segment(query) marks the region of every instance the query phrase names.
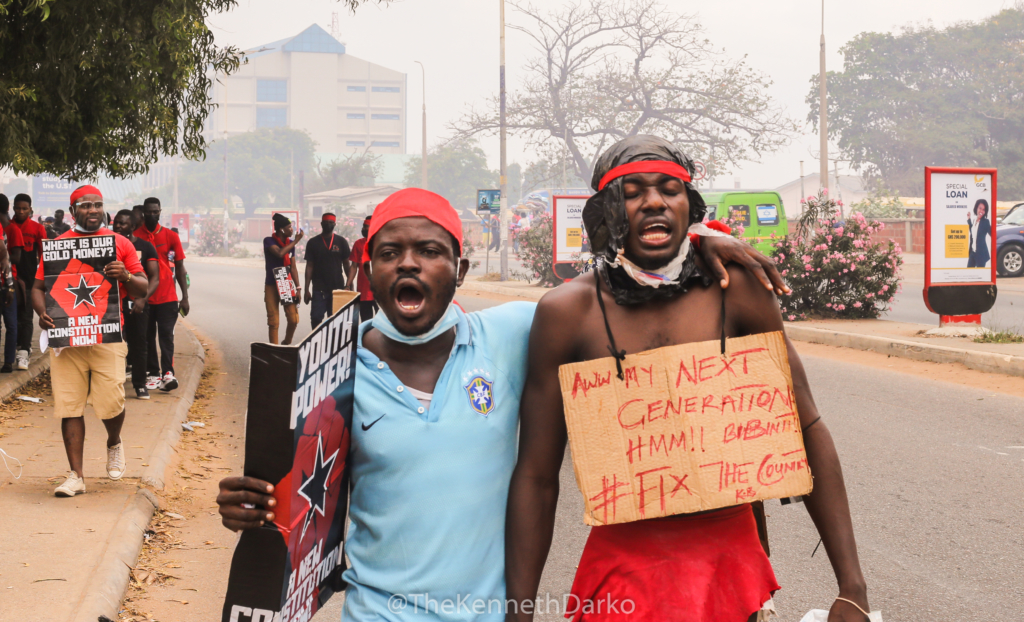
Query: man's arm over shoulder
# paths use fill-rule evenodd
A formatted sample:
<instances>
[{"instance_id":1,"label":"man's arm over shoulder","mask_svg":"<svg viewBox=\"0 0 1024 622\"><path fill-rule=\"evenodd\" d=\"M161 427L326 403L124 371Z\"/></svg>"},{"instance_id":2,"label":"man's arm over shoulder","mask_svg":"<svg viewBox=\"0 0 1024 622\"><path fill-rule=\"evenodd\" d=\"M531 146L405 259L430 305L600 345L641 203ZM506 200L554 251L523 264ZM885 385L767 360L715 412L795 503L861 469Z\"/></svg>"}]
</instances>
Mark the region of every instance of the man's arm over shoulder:
<instances>
[{"instance_id":1,"label":"man's arm over shoulder","mask_svg":"<svg viewBox=\"0 0 1024 622\"><path fill-rule=\"evenodd\" d=\"M568 283L545 295L538 305L530 332L527 377L520 405L520 440L518 460L511 480L506 521L506 568L507 598L521 603L535 598L551 543L559 490L559 475L567 439L558 372L560 366L575 361L578 349L575 327L586 306L585 290L577 283ZM533 614L509 607L508 620L531 620Z\"/></svg>"},{"instance_id":2,"label":"man's arm over shoulder","mask_svg":"<svg viewBox=\"0 0 1024 622\"><path fill-rule=\"evenodd\" d=\"M839 458L832 437L816 406L802 362L788 336L785 340L809 466L814 478L814 491L804 499L806 508L817 528L835 572L839 588L839 595L855 602L865 610L869 610L866 583L860 567L849 504ZM729 267L731 283L726 298L727 325L731 334L743 335L784 330L780 308L774 294L759 284L747 270ZM837 600L829 620L860 621L867 619L851 605Z\"/></svg>"}]
</instances>

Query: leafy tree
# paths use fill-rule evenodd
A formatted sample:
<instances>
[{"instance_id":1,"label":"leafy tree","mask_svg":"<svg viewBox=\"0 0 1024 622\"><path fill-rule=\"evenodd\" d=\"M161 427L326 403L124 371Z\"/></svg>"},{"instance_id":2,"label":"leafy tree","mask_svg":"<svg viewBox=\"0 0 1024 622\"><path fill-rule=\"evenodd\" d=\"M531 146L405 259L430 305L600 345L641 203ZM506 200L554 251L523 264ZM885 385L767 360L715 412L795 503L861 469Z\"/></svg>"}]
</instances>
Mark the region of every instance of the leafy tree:
<instances>
[{"instance_id":1,"label":"leafy tree","mask_svg":"<svg viewBox=\"0 0 1024 622\"><path fill-rule=\"evenodd\" d=\"M478 189L498 188L499 179L498 173L487 168L486 154L473 139L452 141L428 151L428 189L443 196L457 209L474 208ZM419 187L421 180L421 158L411 158L407 163L404 183L411 187Z\"/></svg>"},{"instance_id":2,"label":"leafy tree","mask_svg":"<svg viewBox=\"0 0 1024 622\"><path fill-rule=\"evenodd\" d=\"M365 150L361 153L356 153L342 156L326 164L318 162L316 166L316 174L307 183L306 192L312 193L349 187L368 187L374 185L376 177L380 175L383 166L379 156Z\"/></svg>"},{"instance_id":3,"label":"leafy tree","mask_svg":"<svg viewBox=\"0 0 1024 622\"><path fill-rule=\"evenodd\" d=\"M536 53L521 71L526 77L520 88L507 96L507 119L509 132L526 138L530 147L547 154L565 149L575 176L589 181L595 159L611 144L630 135L655 134L689 149L693 156L708 163L712 175L733 163L754 159L783 145L796 128L766 92L771 82L741 61L731 61L713 47L695 18L671 11L659 0L583 0L545 10L519 0L508 3L521 16L523 25L509 24L532 40ZM497 131L500 124L496 97L486 111L471 111L452 126L460 138Z\"/></svg>"},{"instance_id":4,"label":"leafy tree","mask_svg":"<svg viewBox=\"0 0 1024 622\"><path fill-rule=\"evenodd\" d=\"M281 207L290 207L291 171L314 170L314 143L306 132L285 128L266 128L229 137L227 141L228 188L230 193L242 199L246 215L251 215L256 208L274 205ZM182 164L179 173L179 203L185 207L198 208L223 205L224 161L224 140L211 143L206 160ZM166 187L160 191L165 196L170 195L170 188ZM296 182L295 193L299 190Z\"/></svg>"},{"instance_id":5,"label":"leafy tree","mask_svg":"<svg viewBox=\"0 0 1024 622\"><path fill-rule=\"evenodd\" d=\"M942 30L929 26L905 29L900 33L862 33L841 49L845 62L842 72L829 72L829 136L837 140L843 159L847 159L871 181L888 187L905 196L922 196L924 165L999 167L1001 196L1024 196L1024 2L1015 6L977 23L959 23ZM808 119L816 125L818 117L817 75L807 99L811 107Z\"/></svg>"},{"instance_id":6,"label":"leafy tree","mask_svg":"<svg viewBox=\"0 0 1024 622\"><path fill-rule=\"evenodd\" d=\"M144 172L160 156L180 153L188 158L202 158L206 144L201 130L212 103L208 92L214 72L232 72L240 65L237 49L217 47L204 19L211 14L231 9L236 0L0 0L0 137L0 163L19 173L50 173L72 179L90 179L102 170L117 178Z\"/></svg>"}]
</instances>

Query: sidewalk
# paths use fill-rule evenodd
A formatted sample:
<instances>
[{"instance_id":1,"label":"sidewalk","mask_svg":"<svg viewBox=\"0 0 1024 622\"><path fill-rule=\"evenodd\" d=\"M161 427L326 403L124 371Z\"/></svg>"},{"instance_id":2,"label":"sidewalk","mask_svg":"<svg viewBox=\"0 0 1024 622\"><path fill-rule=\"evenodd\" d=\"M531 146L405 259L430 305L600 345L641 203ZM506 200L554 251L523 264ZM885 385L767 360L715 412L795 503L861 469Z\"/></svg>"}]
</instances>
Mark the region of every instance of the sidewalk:
<instances>
[{"instance_id":1,"label":"sidewalk","mask_svg":"<svg viewBox=\"0 0 1024 622\"><path fill-rule=\"evenodd\" d=\"M68 472L59 421L53 418L53 404L48 375L26 389L46 400L40 405L17 401L0 405L0 446L23 463L24 471L20 481L0 468L0 581L0 622L72 622L95 622L101 613L115 619L128 578L143 541L143 533L154 510L157 498L141 482L162 488L165 468L181 431L180 423L187 414L204 365L204 350L190 330L180 323L176 332L175 370L181 386L170 393L154 391L151 401L136 400L127 382L126 420L122 434L128 466L125 478L115 482L105 476L105 432L99 420L87 408L84 470L88 493L68 499L54 498L53 490ZM0 395L17 387L23 377L0 380Z\"/></svg>"},{"instance_id":2,"label":"sidewalk","mask_svg":"<svg viewBox=\"0 0 1024 622\"><path fill-rule=\"evenodd\" d=\"M940 363L958 363L980 371L1024 377L1024 344L978 344L967 338L949 338L927 337L922 334L935 326L878 320L821 320L786 323L786 333L793 340L871 351L918 360ZM492 295L537 301L549 290L520 281L484 282L475 277L468 277L460 290L485 296ZM999 286L1009 290L1014 287L1024 292L1024 279L1000 279ZM919 271L923 274L923 260Z\"/></svg>"}]
</instances>

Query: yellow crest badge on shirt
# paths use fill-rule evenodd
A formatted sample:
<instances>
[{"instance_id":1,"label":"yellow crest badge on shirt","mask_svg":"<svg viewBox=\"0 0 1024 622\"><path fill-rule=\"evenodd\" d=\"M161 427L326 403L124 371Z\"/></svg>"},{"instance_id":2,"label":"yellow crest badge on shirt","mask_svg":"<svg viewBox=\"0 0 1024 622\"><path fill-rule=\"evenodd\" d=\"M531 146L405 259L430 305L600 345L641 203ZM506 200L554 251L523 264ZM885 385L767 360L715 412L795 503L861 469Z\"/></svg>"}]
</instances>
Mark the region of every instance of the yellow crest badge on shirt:
<instances>
[{"instance_id":1,"label":"yellow crest badge on shirt","mask_svg":"<svg viewBox=\"0 0 1024 622\"><path fill-rule=\"evenodd\" d=\"M493 392L493 382L486 379L481 375L474 375L465 386L470 402L472 408L477 412L485 416L489 414L493 409L494 405Z\"/></svg>"}]
</instances>

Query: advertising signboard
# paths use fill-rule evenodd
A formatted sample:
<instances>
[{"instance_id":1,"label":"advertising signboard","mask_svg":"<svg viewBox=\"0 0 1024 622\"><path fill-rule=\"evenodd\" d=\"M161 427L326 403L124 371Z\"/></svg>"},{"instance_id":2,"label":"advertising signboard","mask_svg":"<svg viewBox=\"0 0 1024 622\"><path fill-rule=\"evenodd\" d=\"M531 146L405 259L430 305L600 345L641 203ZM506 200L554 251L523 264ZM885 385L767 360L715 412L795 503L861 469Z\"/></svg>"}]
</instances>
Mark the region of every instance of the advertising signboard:
<instances>
[{"instance_id":1,"label":"advertising signboard","mask_svg":"<svg viewBox=\"0 0 1024 622\"><path fill-rule=\"evenodd\" d=\"M500 203L501 193L500 189L490 189L488 190L477 190L477 197L476 210L478 215L500 214Z\"/></svg>"},{"instance_id":2,"label":"advertising signboard","mask_svg":"<svg viewBox=\"0 0 1024 622\"><path fill-rule=\"evenodd\" d=\"M175 213L171 215L171 228L176 228L181 242L184 247L188 247L190 240L190 214L184 213Z\"/></svg>"},{"instance_id":3,"label":"advertising signboard","mask_svg":"<svg viewBox=\"0 0 1024 622\"><path fill-rule=\"evenodd\" d=\"M82 185L77 182L66 181L50 174L41 174L32 176L32 204L35 209L44 208L56 209L61 208L66 210L69 205L69 198L74 189Z\"/></svg>"},{"instance_id":4,"label":"advertising signboard","mask_svg":"<svg viewBox=\"0 0 1024 622\"><path fill-rule=\"evenodd\" d=\"M583 196L554 196L552 200L553 228L553 261L555 274L564 279L571 279L579 274L572 265L581 260L586 260L590 258L589 246L582 218L583 209L589 197Z\"/></svg>"},{"instance_id":5,"label":"advertising signboard","mask_svg":"<svg viewBox=\"0 0 1024 622\"><path fill-rule=\"evenodd\" d=\"M925 172L925 302L930 310L945 316L977 315L991 309L996 299L996 229L993 225L993 214L997 198L997 169L951 168L926 167Z\"/></svg>"}]
</instances>

